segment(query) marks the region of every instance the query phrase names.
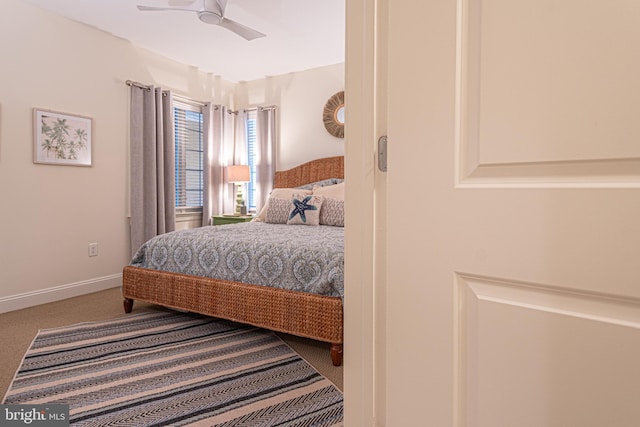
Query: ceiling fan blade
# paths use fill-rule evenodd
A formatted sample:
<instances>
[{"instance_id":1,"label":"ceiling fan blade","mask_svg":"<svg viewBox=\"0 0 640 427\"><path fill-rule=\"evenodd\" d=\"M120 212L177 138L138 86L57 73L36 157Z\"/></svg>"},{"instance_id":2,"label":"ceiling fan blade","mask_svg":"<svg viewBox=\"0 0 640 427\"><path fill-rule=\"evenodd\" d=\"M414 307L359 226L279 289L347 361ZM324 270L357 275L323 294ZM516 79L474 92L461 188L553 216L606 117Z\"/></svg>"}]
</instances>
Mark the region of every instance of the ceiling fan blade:
<instances>
[{"instance_id":1,"label":"ceiling fan blade","mask_svg":"<svg viewBox=\"0 0 640 427\"><path fill-rule=\"evenodd\" d=\"M173 7L177 7L186 6L184 7L191 5L196 1L194 0L168 0L167 2L169 6Z\"/></svg>"},{"instance_id":2,"label":"ceiling fan blade","mask_svg":"<svg viewBox=\"0 0 640 427\"><path fill-rule=\"evenodd\" d=\"M240 36L249 41L266 36L267 35L236 22L226 18L223 18L222 22L218 25L235 33Z\"/></svg>"},{"instance_id":3,"label":"ceiling fan blade","mask_svg":"<svg viewBox=\"0 0 640 427\"><path fill-rule=\"evenodd\" d=\"M138 10L143 11L193 11L195 10L190 8L176 7L160 7L141 5L137 5Z\"/></svg>"}]
</instances>

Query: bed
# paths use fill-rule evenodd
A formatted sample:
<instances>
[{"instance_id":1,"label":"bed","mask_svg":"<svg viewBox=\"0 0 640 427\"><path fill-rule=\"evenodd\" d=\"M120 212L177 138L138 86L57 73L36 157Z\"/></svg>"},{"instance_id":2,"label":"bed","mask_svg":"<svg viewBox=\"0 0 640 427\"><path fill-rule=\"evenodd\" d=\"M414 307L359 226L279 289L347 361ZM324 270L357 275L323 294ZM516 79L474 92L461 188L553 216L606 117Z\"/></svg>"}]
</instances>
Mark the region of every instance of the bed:
<instances>
[{"instance_id":1,"label":"bed","mask_svg":"<svg viewBox=\"0 0 640 427\"><path fill-rule=\"evenodd\" d=\"M253 325L259 327L329 343L332 363L336 366L342 365L343 339L343 297L334 292L330 295L318 294L305 289L289 289L239 281L188 274L141 267L133 263L124 267L122 287L125 313L130 313L136 300ZM342 155L314 160L288 170L275 172L274 189L292 189L315 183L344 179L344 160ZM221 225L230 231L233 227L249 226L253 223ZM320 227L308 226L295 226L301 229L312 229Z\"/></svg>"}]
</instances>

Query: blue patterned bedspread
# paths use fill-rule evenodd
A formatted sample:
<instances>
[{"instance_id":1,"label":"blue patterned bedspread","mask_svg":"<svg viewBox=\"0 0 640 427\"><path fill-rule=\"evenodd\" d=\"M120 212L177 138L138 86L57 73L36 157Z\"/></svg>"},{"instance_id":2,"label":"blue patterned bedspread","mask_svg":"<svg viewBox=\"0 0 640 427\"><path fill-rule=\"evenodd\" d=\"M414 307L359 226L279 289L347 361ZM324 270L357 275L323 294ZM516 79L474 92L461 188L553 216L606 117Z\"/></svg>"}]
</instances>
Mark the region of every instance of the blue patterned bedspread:
<instances>
[{"instance_id":1,"label":"blue patterned bedspread","mask_svg":"<svg viewBox=\"0 0 640 427\"><path fill-rule=\"evenodd\" d=\"M344 227L272 224L261 222L248 222L175 231L154 237L144 244L133 257L130 265L138 267L274 287L343 298L344 292Z\"/></svg>"}]
</instances>

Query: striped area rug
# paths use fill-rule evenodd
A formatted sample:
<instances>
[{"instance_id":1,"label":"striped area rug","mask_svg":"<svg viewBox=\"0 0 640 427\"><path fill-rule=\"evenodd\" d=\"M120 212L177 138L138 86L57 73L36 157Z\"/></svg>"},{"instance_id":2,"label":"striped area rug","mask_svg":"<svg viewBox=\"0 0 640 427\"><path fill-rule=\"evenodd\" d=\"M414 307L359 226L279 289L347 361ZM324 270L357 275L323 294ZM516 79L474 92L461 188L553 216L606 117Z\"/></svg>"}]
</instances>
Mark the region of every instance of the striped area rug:
<instances>
[{"instance_id":1,"label":"striped area rug","mask_svg":"<svg viewBox=\"0 0 640 427\"><path fill-rule=\"evenodd\" d=\"M187 313L161 311L131 315L115 320L88 323L40 331L28 351L4 400L4 404L42 404L61 403L69 405L71 425L179 426L184 425L223 426L328 426L343 425L343 395L331 382L320 374L272 332L223 320Z\"/></svg>"}]
</instances>

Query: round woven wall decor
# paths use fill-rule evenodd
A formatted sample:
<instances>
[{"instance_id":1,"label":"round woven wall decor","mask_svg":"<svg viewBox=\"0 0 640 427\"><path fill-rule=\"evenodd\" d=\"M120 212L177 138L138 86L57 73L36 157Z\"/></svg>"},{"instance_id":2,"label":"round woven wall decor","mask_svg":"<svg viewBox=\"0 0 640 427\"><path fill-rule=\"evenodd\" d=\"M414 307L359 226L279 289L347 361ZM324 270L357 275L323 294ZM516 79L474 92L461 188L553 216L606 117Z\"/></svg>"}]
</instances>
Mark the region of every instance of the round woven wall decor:
<instances>
[{"instance_id":1,"label":"round woven wall decor","mask_svg":"<svg viewBox=\"0 0 640 427\"><path fill-rule=\"evenodd\" d=\"M332 135L339 138L344 138L344 122L339 119L339 113L340 117L344 117L344 112L340 110L344 107L344 91L340 91L332 96L327 102L323 111L323 119L324 125L328 132Z\"/></svg>"}]
</instances>

